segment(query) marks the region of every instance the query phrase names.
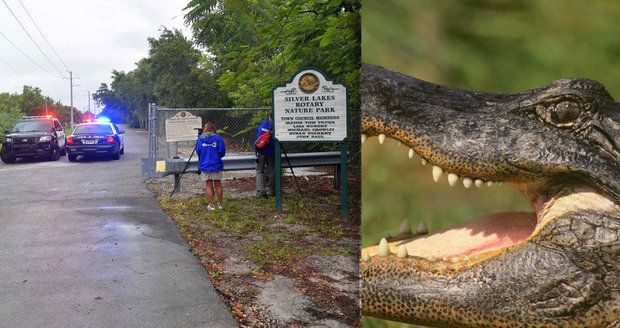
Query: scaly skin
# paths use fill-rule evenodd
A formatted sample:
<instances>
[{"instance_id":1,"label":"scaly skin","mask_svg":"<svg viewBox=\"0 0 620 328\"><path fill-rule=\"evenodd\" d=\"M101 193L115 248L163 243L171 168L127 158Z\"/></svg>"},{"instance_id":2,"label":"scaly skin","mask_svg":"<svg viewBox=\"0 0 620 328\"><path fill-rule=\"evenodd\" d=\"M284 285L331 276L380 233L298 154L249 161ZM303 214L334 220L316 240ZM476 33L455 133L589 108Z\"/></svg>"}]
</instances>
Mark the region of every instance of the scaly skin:
<instances>
[{"instance_id":1,"label":"scaly skin","mask_svg":"<svg viewBox=\"0 0 620 328\"><path fill-rule=\"evenodd\" d=\"M487 94L446 88L369 65L363 65L362 112L362 132L371 136L381 134L401 141L430 163L458 175L486 181L504 181L515 185L531 202L536 211L538 223L535 231L527 240L487 256L454 262L412 257L399 258L394 254L375 256L361 263L361 284L362 312L367 315L398 321L444 327L620 327L620 149L620 108L599 83L587 79L559 80L545 87L514 95Z\"/></svg>"}]
</instances>

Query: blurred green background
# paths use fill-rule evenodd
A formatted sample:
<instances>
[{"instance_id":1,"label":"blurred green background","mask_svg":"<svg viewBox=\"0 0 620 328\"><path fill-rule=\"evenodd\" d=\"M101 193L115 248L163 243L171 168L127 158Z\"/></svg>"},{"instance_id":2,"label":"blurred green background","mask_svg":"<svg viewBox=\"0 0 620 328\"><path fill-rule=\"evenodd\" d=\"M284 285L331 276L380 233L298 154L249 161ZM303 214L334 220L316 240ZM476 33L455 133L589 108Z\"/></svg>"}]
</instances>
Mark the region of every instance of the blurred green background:
<instances>
[{"instance_id":1,"label":"blurred green background","mask_svg":"<svg viewBox=\"0 0 620 328\"><path fill-rule=\"evenodd\" d=\"M587 77L603 83L614 99L620 99L620 1L520 0L515 1L447 0L364 0L362 16L362 58L364 62L375 64L429 81L458 88L492 92L514 93L542 86L562 77ZM381 146L375 137L364 142L362 153L362 246L377 244L380 238L390 234L395 235L402 219L410 219L414 228L421 219L426 220L430 233L483 214L515 210L532 210L523 197L509 186L475 188L467 190L460 186L449 188L445 175L439 183L433 183L430 167L422 167L418 156L408 160L407 149L389 141ZM409 325L363 317L363 327L414 327Z\"/></svg>"}]
</instances>

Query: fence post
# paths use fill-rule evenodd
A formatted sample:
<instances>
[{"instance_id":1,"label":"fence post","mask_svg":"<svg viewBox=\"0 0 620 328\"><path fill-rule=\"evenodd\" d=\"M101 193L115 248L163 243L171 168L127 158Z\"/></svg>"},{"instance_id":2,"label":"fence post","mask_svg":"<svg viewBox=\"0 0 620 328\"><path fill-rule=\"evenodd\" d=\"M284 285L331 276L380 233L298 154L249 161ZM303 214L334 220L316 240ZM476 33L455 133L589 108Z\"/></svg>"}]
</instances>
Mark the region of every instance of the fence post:
<instances>
[{"instance_id":1,"label":"fence post","mask_svg":"<svg viewBox=\"0 0 620 328\"><path fill-rule=\"evenodd\" d=\"M157 118L155 110L156 110L156 103L149 103L148 108L148 115L149 147L149 158L152 159L156 158L156 151L157 145L156 147L157 139L156 141L157 135Z\"/></svg>"},{"instance_id":2,"label":"fence post","mask_svg":"<svg viewBox=\"0 0 620 328\"><path fill-rule=\"evenodd\" d=\"M341 202L341 209L340 213L342 219L346 219L348 216L348 170L348 141L346 137L341 143L341 148L340 146L341 153L340 174Z\"/></svg>"}]
</instances>

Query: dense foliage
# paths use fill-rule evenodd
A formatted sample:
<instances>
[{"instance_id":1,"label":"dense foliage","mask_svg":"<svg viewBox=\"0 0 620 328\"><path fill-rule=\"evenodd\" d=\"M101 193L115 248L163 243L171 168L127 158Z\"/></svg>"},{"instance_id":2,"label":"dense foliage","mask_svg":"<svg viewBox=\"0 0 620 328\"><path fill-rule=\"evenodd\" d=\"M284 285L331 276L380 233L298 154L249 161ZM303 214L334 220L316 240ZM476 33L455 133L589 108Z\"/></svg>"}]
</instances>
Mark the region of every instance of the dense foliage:
<instances>
[{"instance_id":1,"label":"dense foliage","mask_svg":"<svg viewBox=\"0 0 620 328\"><path fill-rule=\"evenodd\" d=\"M192 27L194 38L190 41L180 31L163 29L159 37L148 39L150 47L148 56L138 62L135 69L129 72L112 71L112 84L103 84L94 95L95 101L105 106L103 113L117 121L127 121L135 125L144 126L147 115L146 110L150 102L169 107L271 107L271 88L291 78L294 73L306 67L317 68L336 80L349 86L349 107L359 108L360 19L360 0L301 1L265 0L250 1L230 0L191 0L186 7L186 23Z\"/></svg>"},{"instance_id":2,"label":"dense foliage","mask_svg":"<svg viewBox=\"0 0 620 328\"><path fill-rule=\"evenodd\" d=\"M303 0L265 0L259 1L223 0L191 0L188 6L187 22L192 24L196 42L213 54L215 63L225 72L218 80L220 87L233 100L235 107L271 106L271 90L275 85L291 78L294 73L305 67L314 67L348 86L350 93L349 107L359 108L360 19L360 1L350 0L309 1Z\"/></svg>"},{"instance_id":3,"label":"dense foliage","mask_svg":"<svg viewBox=\"0 0 620 328\"><path fill-rule=\"evenodd\" d=\"M70 121L70 107L64 105L58 101L54 101L51 97L42 95L42 90L36 87L28 86L24 86L21 94L0 93L0 136L3 136L5 130L10 130L16 121L23 116L28 115L46 115L46 100L47 102L47 113L56 117L67 126ZM74 110L74 120L79 121L81 116L80 112Z\"/></svg>"},{"instance_id":4,"label":"dense foliage","mask_svg":"<svg viewBox=\"0 0 620 328\"><path fill-rule=\"evenodd\" d=\"M216 73L209 58L204 55L178 30L171 30L164 28L158 38L148 38L150 48L148 57L141 59L137 64L135 69L126 73L114 70L112 74L112 82L110 86L104 83L93 95L94 100L105 107L101 113L118 122L124 121L136 126L144 127L146 123L148 103L155 103L170 107L223 107L229 105L228 99L219 92L215 80Z\"/></svg>"}]
</instances>

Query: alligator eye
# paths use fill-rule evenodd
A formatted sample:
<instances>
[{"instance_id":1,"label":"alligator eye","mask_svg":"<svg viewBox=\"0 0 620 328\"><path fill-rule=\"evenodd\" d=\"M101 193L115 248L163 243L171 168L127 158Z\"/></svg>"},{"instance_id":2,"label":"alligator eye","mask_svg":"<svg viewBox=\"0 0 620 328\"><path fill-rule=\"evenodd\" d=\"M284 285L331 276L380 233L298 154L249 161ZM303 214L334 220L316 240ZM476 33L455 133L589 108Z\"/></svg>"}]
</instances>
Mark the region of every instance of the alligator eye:
<instances>
[{"instance_id":1,"label":"alligator eye","mask_svg":"<svg viewBox=\"0 0 620 328\"><path fill-rule=\"evenodd\" d=\"M576 104L568 101L564 101L559 103L554 107L552 108L551 115L550 119L552 124L559 126L569 126L573 124L579 117L581 113L580 107Z\"/></svg>"}]
</instances>

